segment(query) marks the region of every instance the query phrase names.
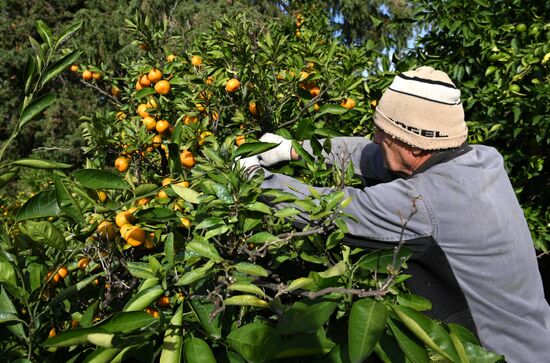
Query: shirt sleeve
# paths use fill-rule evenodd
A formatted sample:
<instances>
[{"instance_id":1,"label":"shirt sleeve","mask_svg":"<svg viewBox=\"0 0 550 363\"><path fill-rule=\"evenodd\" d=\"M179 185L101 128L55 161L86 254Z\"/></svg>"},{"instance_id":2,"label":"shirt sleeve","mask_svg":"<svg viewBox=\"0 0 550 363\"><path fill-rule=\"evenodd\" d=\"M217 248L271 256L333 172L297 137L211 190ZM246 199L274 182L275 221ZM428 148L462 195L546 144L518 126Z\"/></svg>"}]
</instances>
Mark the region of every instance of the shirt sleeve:
<instances>
[{"instance_id":1,"label":"shirt sleeve","mask_svg":"<svg viewBox=\"0 0 550 363\"><path fill-rule=\"evenodd\" d=\"M343 211L354 216L355 220L347 217L346 221L349 235L357 240L373 240L395 244L402 240L408 240L432 236L434 229L426 203L413 183L408 180L396 179L390 182L381 183L371 187L359 188L347 187L343 189L346 197L350 197L351 201ZM332 188L320 187L311 187L291 177L285 175L272 173L265 171L265 177L262 187L277 189L294 194L300 199L310 195L311 188L322 194L327 194L333 192ZM310 222L306 213L302 213L296 217L296 222L306 225ZM289 205L275 206L281 208Z\"/></svg>"},{"instance_id":2,"label":"shirt sleeve","mask_svg":"<svg viewBox=\"0 0 550 363\"><path fill-rule=\"evenodd\" d=\"M365 185L367 179L384 182L392 180L396 177L384 167L383 160L383 156L379 145L364 137L335 137L330 139L331 145L331 153L322 152L326 162L331 165L342 166L347 167L348 163L352 163L355 173L362 179ZM310 142L306 140L303 144L304 149L309 153L313 154ZM321 143L325 140L320 140Z\"/></svg>"}]
</instances>

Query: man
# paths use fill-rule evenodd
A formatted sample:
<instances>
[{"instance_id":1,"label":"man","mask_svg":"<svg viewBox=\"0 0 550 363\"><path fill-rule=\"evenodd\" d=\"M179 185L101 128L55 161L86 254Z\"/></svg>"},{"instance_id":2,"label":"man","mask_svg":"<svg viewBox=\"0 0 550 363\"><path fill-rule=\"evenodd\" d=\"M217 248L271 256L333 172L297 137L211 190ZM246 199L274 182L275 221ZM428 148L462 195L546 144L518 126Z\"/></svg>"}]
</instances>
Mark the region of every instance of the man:
<instances>
[{"instance_id":1,"label":"man","mask_svg":"<svg viewBox=\"0 0 550 363\"><path fill-rule=\"evenodd\" d=\"M375 180L379 183L362 189L348 187L343 190L353 199L344 211L355 216L358 222L349 220L346 243L371 249L395 246L403 237L406 246L414 250L407 272L414 276L408 281L412 291L431 300L434 308L428 314L439 320L462 324L476 333L485 348L504 355L509 362L544 362L550 359L550 308L545 300L534 249L526 221L503 166L503 158L494 148L478 145L470 146L466 143L467 129L459 91L446 74L429 67L421 67L415 70L398 75L383 95L375 112L374 120L377 127L373 143L363 138L332 138L333 152L327 158L335 163L348 153L355 169L364 180ZM249 171L297 157L291 147L291 142L273 134L266 134L260 140L280 143L275 149L241 161ZM308 186L288 176L266 172L262 186L305 195L310 194ZM413 199L417 210L402 232L403 221L410 213ZM330 193L330 188L315 188L321 193Z\"/></svg>"}]
</instances>

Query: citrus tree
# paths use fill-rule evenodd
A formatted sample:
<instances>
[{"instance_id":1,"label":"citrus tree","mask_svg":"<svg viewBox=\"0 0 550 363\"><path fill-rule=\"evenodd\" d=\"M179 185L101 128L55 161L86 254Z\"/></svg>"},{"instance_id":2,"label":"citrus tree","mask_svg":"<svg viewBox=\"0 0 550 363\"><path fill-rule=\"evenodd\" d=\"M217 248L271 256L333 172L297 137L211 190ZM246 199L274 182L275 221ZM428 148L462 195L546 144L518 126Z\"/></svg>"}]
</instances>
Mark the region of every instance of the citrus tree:
<instances>
[{"instance_id":1,"label":"citrus tree","mask_svg":"<svg viewBox=\"0 0 550 363\"><path fill-rule=\"evenodd\" d=\"M70 173L52 162L33 160L33 167L48 167L52 172L47 188L39 190L14 213L4 217L1 233L0 322L8 327L0 333L3 356L24 361L72 361L101 362L134 361L186 362L302 361L359 362L376 357L384 362L445 360L494 362L503 358L480 347L475 337L462 326L434 321L422 312L432 307L428 300L408 293L403 272L411 252L401 245L390 251L367 251L340 243L346 231L342 209L348 202L340 188L357 183L352 167L336 168L323 163L321 153L330 150L331 135L368 133L375 100L390 80L389 73L377 70L381 60L372 47L346 47L323 31L328 18L297 13L285 23L260 22L247 12L233 19L220 19L188 49L174 54L166 48L165 23L159 26L145 16L126 21L126 27L145 51L143 57L122 64L122 74L97 65L76 65L84 80L112 98L115 108L82 117L87 159L84 167ZM307 182L334 187L334 193L301 198L281 191L261 189L262 175L248 176L239 165L238 159L267 150L276 145L257 141L268 130L296 140L311 140L314 156L294 144L302 158L277 170ZM309 224L298 229L292 222L298 214L308 214ZM404 211L403 225L415 214L413 200L410 211Z\"/></svg>"}]
</instances>

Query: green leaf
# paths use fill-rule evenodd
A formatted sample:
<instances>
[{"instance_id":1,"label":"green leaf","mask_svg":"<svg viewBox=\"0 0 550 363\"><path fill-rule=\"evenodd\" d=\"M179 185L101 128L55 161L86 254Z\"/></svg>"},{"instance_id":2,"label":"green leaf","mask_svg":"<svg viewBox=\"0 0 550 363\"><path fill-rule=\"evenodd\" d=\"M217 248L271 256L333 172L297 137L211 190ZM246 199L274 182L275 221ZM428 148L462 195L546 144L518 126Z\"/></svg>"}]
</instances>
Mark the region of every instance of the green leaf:
<instances>
[{"instance_id":1,"label":"green leaf","mask_svg":"<svg viewBox=\"0 0 550 363\"><path fill-rule=\"evenodd\" d=\"M68 330L46 340L43 344L44 347L65 347L82 344L88 342L88 336L92 334L102 333L103 332L100 328L92 327L90 328L84 328Z\"/></svg>"},{"instance_id":2,"label":"green leaf","mask_svg":"<svg viewBox=\"0 0 550 363\"><path fill-rule=\"evenodd\" d=\"M50 29L42 20L39 20L35 22L35 27L38 33L45 43L51 48L52 46L52 33Z\"/></svg>"},{"instance_id":3,"label":"green leaf","mask_svg":"<svg viewBox=\"0 0 550 363\"><path fill-rule=\"evenodd\" d=\"M233 157L247 157L259 154L274 148L279 145L275 143L259 142L247 142L240 145L237 149L233 155Z\"/></svg>"},{"instance_id":4,"label":"green leaf","mask_svg":"<svg viewBox=\"0 0 550 363\"><path fill-rule=\"evenodd\" d=\"M28 220L25 224L21 231L23 233L35 242L47 245L57 249L61 251L66 248L66 242L62 232L56 227L51 223L47 221L32 221Z\"/></svg>"},{"instance_id":5,"label":"green leaf","mask_svg":"<svg viewBox=\"0 0 550 363\"><path fill-rule=\"evenodd\" d=\"M197 298L192 298L188 300L193 310L202 327L208 334L211 338L217 339L221 338L221 314L218 314L212 319L211 314L215 308L213 304L209 302L205 302L201 301Z\"/></svg>"},{"instance_id":6,"label":"green leaf","mask_svg":"<svg viewBox=\"0 0 550 363\"><path fill-rule=\"evenodd\" d=\"M449 335L441 325L419 312L411 308L403 306L392 305L392 308L399 318L418 338L435 351L440 354L446 359L456 362L459 361L458 355L454 347L451 339Z\"/></svg>"},{"instance_id":7,"label":"green leaf","mask_svg":"<svg viewBox=\"0 0 550 363\"><path fill-rule=\"evenodd\" d=\"M18 175L20 168L14 167L10 167L12 168L1 168L0 171L0 188L4 187L5 185L11 181L14 177Z\"/></svg>"},{"instance_id":8,"label":"green leaf","mask_svg":"<svg viewBox=\"0 0 550 363\"><path fill-rule=\"evenodd\" d=\"M184 342L184 349L185 361L188 363L216 363L216 360L210 348L207 343L203 340L199 338L192 337L188 337Z\"/></svg>"},{"instance_id":9,"label":"green leaf","mask_svg":"<svg viewBox=\"0 0 550 363\"><path fill-rule=\"evenodd\" d=\"M216 263L219 263L223 261L215 247L209 243L205 242L191 241L186 246L186 250L193 252L197 254L202 257L208 258Z\"/></svg>"},{"instance_id":10,"label":"green leaf","mask_svg":"<svg viewBox=\"0 0 550 363\"><path fill-rule=\"evenodd\" d=\"M267 205L264 203L257 201L250 204L245 205L246 210L254 211L266 214L271 214L272 212L271 208Z\"/></svg>"},{"instance_id":11,"label":"green leaf","mask_svg":"<svg viewBox=\"0 0 550 363\"><path fill-rule=\"evenodd\" d=\"M272 353L280 343L281 338L275 333L275 329L268 325L260 322L253 322L255 323L248 324L232 331L227 337L227 341L233 350L234 350L250 362L263 362L272 358L273 354Z\"/></svg>"},{"instance_id":12,"label":"green leaf","mask_svg":"<svg viewBox=\"0 0 550 363\"><path fill-rule=\"evenodd\" d=\"M140 291L129 300L124 307L122 311L141 311L143 310L157 300L160 296L164 294L164 289L159 285L157 285Z\"/></svg>"},{"instance_id":13,"label":"green leaf","mask_svg":"<svg viewBox=\"0 0 550 363\"><path fill-rule=\"evenodd\" d=\"M161 354L159 363L177 363L181 362L183 334L181 327L183 322L183 305L180 305L170 321L169 327L165 331Z\"/></svg>"},{"instance_id":14,"label":"green leaf","mask_svg":"<svg viewBox=\"0 0 550 363\"><path fill-rule=\"evenodd\" d=\"M276 212L275 212L274 216L278 218L286 218L297 215L301 213L300 210L297 209L292 207L286 207L282 209L281 209Z\"/></svg>"},{"instance_id":15,"label":"green leaf","mask_svg":"<svg viewBox=\"0 0 550 363\"><path fill-rule=\"evenodd\" d=\"M176 185L171 185L171 187L178 196L187 201L194 204L198 204L199 202L199 193L192 189Z\"/></svg>"},{"instance_id":16,"label":"green leaf","mask_svg":"<svg viewBox=\"0 0 550 363\"><path fill-rule=\"evenodd\" d=\"M371 353L386 327L388 311L384 305L376 300L367 298L355 302L352 307L349 318L348 331L348 337L349 357L351 362L363 362Z\"/></svg>"},{"instance_id":17,"label":"green leaf","mask_svg":"<svg viewBox=\"0 0 550 363\"><path fill-rule=\"evenodd\" d=\"M284 335L296 333L296 332L311 333L316 331L322 327L329 319L337 306L337 302L327 301L316 302L312 301L301 302L299 301L293 304L288 310L283 313L277 324L277 332Z\"/></svg>"},{"instance_id":18,"label":"green leaf","mask_svg":"<svg viewBox=\"0 0 550 363\"><path fill-rule=\"evenodd\" d=\"M154 317L144 311L130 311L126 312L117 312L108 320L104 322L97 326L107 333L125 333L129 332L146 327L157 321Z\"/></svg>"},{"instance_id":19,"label":"green leaf","mask_svg":"<svg viewBox=\"0 0 550 363\"><path fill-rule=\"evenodd\" d=\"M35 100L30 104L26 107L21 110L19 123L17 128L21 128L29 122L35 117L42 112L51 105L52 105L56 98L55 94L46 94Z\"/></svg>"},{"instance_id":20,"label":"green leaf","mask_svg":"<svg viewBox=\"0 0 550 363\"><path fill-rule=\"evenodd\" d=\"M148 263L140 262L128 261L126 265L126 267L128 271L131 275L139 278L146 279L154 277L154 275L151 269L150 268Z\"/></svg>"},{"instance_id":21,"label":"green leaf","mask_svg":"<svg viewBox=\"0 0 550 363\"><path fill-rule=\"evenodd\" d=\"M120 348L111 348L97 347L93 352L86 356L86 358L83 363L114 363L115 358L119 352Z\"/></svg>"},{"instance_id":22,"label":"green leaf","mask_svg":"<svg viewBox=\"0 0 550 363\"><path fill-rule=\"evenodd\" d=\"M23 320L19 319L19 318L16 314L12 313L4 312L0 311L0 324L5 323L19 322L23 322Z\"/></svg>"},{"instance_id":23,"label":"green leaf","mask_svg":"<svg viewBox=\"0 0 550 363\"><path fill-rule=\"evenodd\" d=\"M123 190L130 189L130 185L119 176L115 174L103 170L95 169L83 169L75 172L74 175L75 179L86 188L95 189L108 189Z\"/></svg>"},{"instance_id":24,"label":"green leaf","mask_svg":"<svg viewBox=\"0 0 550 363\"><path fill-rule=\"evenodd\" d=\"M329 114L340 115L345 113L349 110L348 109L340 105L328 104L324 104L326 105L321 106L319 110L315 115L316 118L320 116L325 114Z\"/></svg>"},{"instance_id":25,"label":"green leaf","mask_svg":"<svg viewBox=\"0 0 550 363\"><path fill-rule=\"evenodd\" d=\"M27 167L37 169L60 169L69 168L73 165L58 162L54 161L38 159L27 158L23 158L10 162L11 166L12 165Z\"/></svg>"},{"instance_id":26,"label":"green leaf","mask_svg":"<svg viewBox=\"0 0 550 363\"><path fill-rule=\"evenodd\" d=\"M254 294L265 298L267 296L266 295L262 289L255 285L250 283L234 283L228 286L228 291L236 291Z\"/></svg>"},{"instance_id":27,"label":"green leaf","mask_svg":"<svg viewBox=\"0 0 550 363\"><path fill-rule=\"evenodd\" d=\"M15 270L14 269L10 262L0 255L0 282L8 283L9 284L15 286L17 285Z\"/></svg>"},{"instance_id":28,"label":"green leaf","mask_svg":"<svg viewBox=\"0 0 550 363\"><path fill-rule=\"evenodd\" d=\"M16 223L27 219L41 218L46 217L57 216L62 212L57 203L57 198L55 190L51 190L43 191L30 198L18 211L16 217Z\"/></svg>"},{"instance_id":29,"label":"green leaf","mask_svg":"<svg viewBox=\"0 0 550 363\"><path fill-rule=\"evenodd\" d=\"M210 260L203 266L198 268L195 268L189 272L185 274L179 278L175 285L178 286L188 285L194 283L194 282L207 276L208 271L213 267L215 263Z\"/></svg>"},{"instance_id":30,"label":"green leaf","mask_svg":"<svg viewBox=\"0 0 550 363\"><path fill-rule=\"evenodd\" d=\"M419 311L431 310L433 304L429 300L421 296L412 294L399 294L397 297L397 301L400 305L409 307Z\"/></svg>"},{"instance_id":31,"label":"green leaf","mask_svg":"<svg viewBox=\"0 0 550 363\"><path fill-rule=\"evenodd\" d=\"M134 196L139 197L147 195L155 191L159 188L156 184L151 184L145 183L147 184L142 184L136 187L134 191Z\"/></svg>"},{"instance_id":32,"label":"green leaf","mask_svg":"<svg viewBox=\"0 0 550 363\"><path fill-rule=\"evenodd\" d=\"M73 25L71 25L67 28L63 30L61 34L59 36L55 45L56 49L70 37L77 31L81 28L82 24L82 22L80 22Z\"/></svg>"},{"instance_id":33,"label":"green leaf","mask_svg":"<svg viewBox=\"0 0 550 363\"><path fill-rule=\"evenodd\" d=\"M29 55L26 65L24 77L25 82L24 87L25 94L28 94L31 86L32 85L36 75L36 63L33 57Z\"/></svg>"},{"instance_id":34,"label":"green leaf","mask_svg":"<svg viewBox=\"0 0 550 363\"><path fill-rule=\"evenodd\" d=\"M36 54L36 63L38 71L40 72L45 62L45 55L44 50L39 42L31 36L28 37L30 43Z\"/></svg>"},{"instance_id":35,"label":"green leaf","mask_svg":"<svg viewBox=\"0 0 550 363\"><path fill-rule=\"evenodd\" d=\"M11 314L17 316L17 311L13 303L5 291L2 285L0 292L0 312ZM8 325L7 329L20 338L25 338L26 336L23 324L19 323L18 324Z\"/></svg>"},{"instance_id":36,"label":"green leaf","mask_svg":"<svg viewBox=\"0 0 550 363\"><path fill-rule=\"evenodd\" d=\"M322 356L327 354L335 347L335 343L326 338L326 334L324 329L320 329L313 334L308 334L298 333L294 334L288 339L277 346L275 358L279 360L297 357L302 358L308 356Z\"/></svg>"},{"instance_id":37,"label":"green leaf","mask_svg":"<svg viewBox=\"0 0 550 363\"><path fill-rule=\"evenodd\" d=\"M174 210L168 208L158 207L150 208L139 211L135 213L136 218L141 222L148 223L162 223L167 221L171 219L176 219L177 216Z\"/></svg>"},{"instance_id":38,"label":"green leaf","mask_svg":"<svg viewBox=\"0 0 550 363\"><path fill-rule=\"evenodd\" d=\"M49 66L45 71L41 82L41 86L44 86L47 82L55 77L64 71L74 63L81 56L81 51L75 50L57 61Z\"/></svg>"},{"instance_id":39,"label":"green leaf","mask_svg":"<svg viewBox=\"0 0 550 363\"><path fill-rule=\"evenodd\" d=\"M261 266L252 263L246 262L239 262L233 266L236 270L242 273L253 275L257 276L266 277L270 274L269 273L266 269Z\"/></svg>"},{"instance_id":40,"label":"green leaf","mask_svg":"<svg viewBox=\"0 0 550 363\"><path fill-rule=\"evenodd\" d=\"M137 100L155 93L155 91L153 87L145 87L137 92L135 96L136 101Z\"/></svg>"},{"instance_id":41,"label":"green leaf","mask_svg":"<svg viewBox=\"0 0 550 363\"><path fill-rule=\"evenodd\" d=\"M427 351L424 346L419 343L416 338L412 335L410 331L404 329L398 322L394 322L392 319L388 319L388 325L397 342L399 346L403 351L409 360L413 363L429 363L430 361Z\"/></svg>"},{"instance_id":42,"label":"green leaf","mask_svg":"<svg viewBox=\"0 0 550 363\"><path fill-rule=\"evenodd\" d=\"M79 205L76 201L71 195L57 174L54 179L55 191L56 191L57 203L61 210L67 214L73 220L81 225L86 223Z\"/></svg>"},{"instance_id":43,"label":"green leaf","mask_svg":"<svg viewBox=\"0 0 550 363\"><path fill-rule=\"evenodd\" d=\"M269 303L266 301L258 298L255 296L246 294L244 295L237 295L229 297L224 300L224 305L229 306L233 305L242 306L249 306L263 308L269 308Z\"/></svg>"},{"instance_id":44,"label":"green leaf","mask_svg":"<svg viewBox=\"0 0 550 363\"><path fill-rule=\"evenodd\" d=\"M225 186L221 184L217 183L212 183L211 186L212 190L215 192L217 197L222 201L227 204L231 204L235 201L229 189Z\"/></svg>"},{"instance_id":45,"label":"green leaf","mask_svg":"<svg viewBox=\"0 0 550 363\"><path fill-rule=\"evenodd\" d=\"M385 249L383 250L374 251L364 256L357 262L357 266L368 271L374 272L375 271L386 273L388 272L388 268L392 263L393 259L394 251L393 249ZM408 248L401 248L397 260L398 261L409 258L412 254L412 250Z\"/></svg>"},{"instance_id":46,"label":"green leaf","mask_svg":"<svg viewBox=\"0 0 550 363\"><path fill-rule=\"evenodd\" d=\"M259 244L276 241L280 239L279 238L268 232L260 232L253 235L246 240L246 243L250 243Z\"/></svg>"},{"instance_id":47,"label":"green leaf","mask_svg":"<svg viewBox=\"0 0 550 363\"><path fill-rule=\"evenodd\" d=\"M209 230L207 232L204 236L204 238L208 240L209 239L216 236L224 234L229 231L231 230L231 226L222 226L217 228Z\"/></svg>"}]
</instances>

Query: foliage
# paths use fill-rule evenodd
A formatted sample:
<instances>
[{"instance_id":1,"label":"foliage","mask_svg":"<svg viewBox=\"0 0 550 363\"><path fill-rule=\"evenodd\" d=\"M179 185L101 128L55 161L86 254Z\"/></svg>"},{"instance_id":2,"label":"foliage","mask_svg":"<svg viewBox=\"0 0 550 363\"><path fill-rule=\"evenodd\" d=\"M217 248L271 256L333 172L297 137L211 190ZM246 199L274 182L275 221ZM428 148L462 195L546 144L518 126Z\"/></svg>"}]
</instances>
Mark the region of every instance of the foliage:
<instances>
[{"instance_id":1,"label":"foliage","mask_svg":"<svg viewBox=\"0 0 550 363\"><path fill-rule=\"evenodd\" d=\"M459 326L433 321L422 312L432 307L424 298L407 293L404 283L409 276L401 273L411 252L399 245L395 250L369 252L339 244L346 230L342 209L348 202L337 186L354 184L353 169L332 169L323 163L320 153L330 149L330 141L315 142L340 132L367 132L373 101L388 81L384 74L374 73L378 66L376 47L348 47L331 37L309 29L307 17L298 25L251 21L247 12L235 18L222 18L183 51L165 59L167 20L158 26L145 16L126 21L126 27L147 48L142 57L126 61L120 73L99 67L88 67L97 75L86 83L100 92L115 81L119 91L108 96L115 109L98 111L83 118L87 160L85 169L64 173L65 164L51 161L22 159L10 161L11 165L50 170L49 186L32 197L14 213L5 217L0 231L1 257L0 323L9 328L0 332L3 358L33 361L142 361L179 362L242 361L262 362L267 360L357 362L376 356L384 362L444 360L467 362L474 358L493 363L502 357L482 349L472 335ZM332 194L301 198L281 191L261 189L261 174L249 178L239 166L237 158L255 154L274 145L256 142L264 131L274 131L297 140L311 139L317 160L302 153L303 159L280 170L315 184L335 186ZM298 230L293 224L295 216L307 214L311 223ZM36 79L48 79L48 67L37 70ZM42 49L54 37L49 35L37 49ZM41 22L41 33L51 33ZM366 85L362 77L372 73ZM410 218L415 214L412 200Z\"/></svg>"},{"instance_id":2,"label":"foliage","mask_svg":"<svg viewBox=\"0 0 550 363\"><path fill-rule=\"evenodd\" d=\"M423 45L416 48L410 60L417 64L431 65L449 73L463 93L462 98L470 130L470 142L492 144L503 154L508 173L529 221L536 248L547 251L550 238L548 214L550 202L548 157L550 118L550 26L547 22L550 15L550 4L546 2L501 0L497 1L449 1L443 2L417 1L421 6L418 20L428 31L418 42ZM411 61L406 61L401 67L411 67Z\"/></svg>"}]
</instances>

